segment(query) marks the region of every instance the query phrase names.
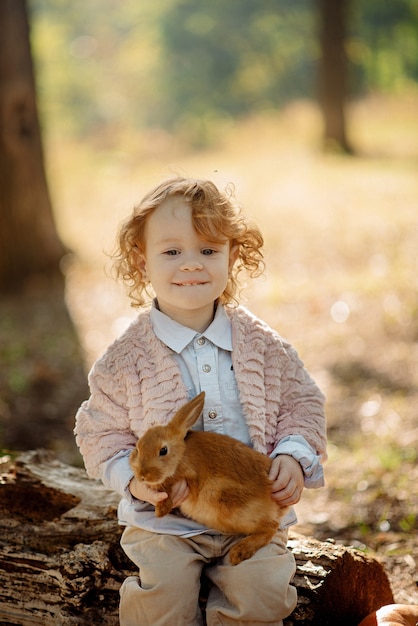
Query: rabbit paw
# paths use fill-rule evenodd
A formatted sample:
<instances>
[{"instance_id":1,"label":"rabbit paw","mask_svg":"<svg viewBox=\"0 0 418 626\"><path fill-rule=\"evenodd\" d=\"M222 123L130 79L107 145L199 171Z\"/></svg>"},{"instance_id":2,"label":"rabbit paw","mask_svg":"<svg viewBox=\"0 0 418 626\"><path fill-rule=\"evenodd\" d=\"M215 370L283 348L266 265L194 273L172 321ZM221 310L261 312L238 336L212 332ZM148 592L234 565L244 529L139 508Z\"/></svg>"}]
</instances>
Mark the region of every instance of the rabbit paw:
<instances>
[{"instance_id":1,"label":"rabbit paw","mask_svg":"<svg viewBox=\"0 0 418 626\"><path fill-rule=\"evenodd\" d=\"M230 563L234 566L237 565L243 561L252 557L256 551L255 549L242 542L240 542L233 546L230 551L229 556Z\"/></svg>"},{"instance_id":2,"label":"rabbit paw","mask_svg":"<svg viewBox=\"0 0 418 626\"><path fill-rule=\"evenodd\" d=\"M155 511L156 517L162 517L166 515L171 511L173 507L173 503L170 497L168 497L168 498L156 504Z\"/></svg>"}]
</instances>

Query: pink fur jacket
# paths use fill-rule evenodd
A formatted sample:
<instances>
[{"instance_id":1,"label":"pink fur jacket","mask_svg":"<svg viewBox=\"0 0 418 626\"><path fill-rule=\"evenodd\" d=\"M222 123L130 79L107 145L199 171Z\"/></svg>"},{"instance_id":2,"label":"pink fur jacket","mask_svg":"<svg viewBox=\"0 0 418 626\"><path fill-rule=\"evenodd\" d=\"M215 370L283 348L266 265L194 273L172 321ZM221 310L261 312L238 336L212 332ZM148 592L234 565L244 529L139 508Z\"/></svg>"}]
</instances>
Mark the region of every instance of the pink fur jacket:
<instances>
[{"instance_id":1,"label":"pink fur jacket","mask_svg":"<svg viewBox=\"0 0 418 626\"><path fill-rule=\"evenodd\" d=\"M76 416L76 440L82 454L88 474L92 477L100 477L100 464L120 451L133 448L138 438L152 425L168 422L179 407L189 399L179 368L169 348L156 337L152 329L149 311L139 315L123 335L113 343L93 367L89 376L91 398L82 404ZM325 436L324 397L304 367L295 350L273 330L243 307L224 307L231 321L233 349L232 360L242 406L254 448L265 453L270 453L278 442L287 435L301 435L325 461Z\"/></svg>"}]
</instances>

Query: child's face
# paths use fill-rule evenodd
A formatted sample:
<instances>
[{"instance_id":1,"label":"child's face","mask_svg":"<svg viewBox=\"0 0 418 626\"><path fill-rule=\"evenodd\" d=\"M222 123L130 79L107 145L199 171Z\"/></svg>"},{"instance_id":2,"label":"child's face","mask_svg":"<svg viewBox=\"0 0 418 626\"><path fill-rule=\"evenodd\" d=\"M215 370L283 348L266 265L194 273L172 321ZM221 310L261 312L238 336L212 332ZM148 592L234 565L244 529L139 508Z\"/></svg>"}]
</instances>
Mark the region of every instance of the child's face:
<instances>
[{"instance_id":1,"label":"child's face","mask_svg":"<svg viewBox=\"0 0 418 626\"><path fill-rule=\"evenodd\" d=\"M236 258L235 251L230 249L229 240L225 243L215 243L199 238L193 226L191 206L181 197L175 196L168 199L147 218L145 229L145 253L141 260L141 270L146 273L147 278L151 283L156 294L160 310L176 321L182 324L201 332L212 322L214 301L223 293L227 283L229 272Z\"/></svg>"}]
</instances>

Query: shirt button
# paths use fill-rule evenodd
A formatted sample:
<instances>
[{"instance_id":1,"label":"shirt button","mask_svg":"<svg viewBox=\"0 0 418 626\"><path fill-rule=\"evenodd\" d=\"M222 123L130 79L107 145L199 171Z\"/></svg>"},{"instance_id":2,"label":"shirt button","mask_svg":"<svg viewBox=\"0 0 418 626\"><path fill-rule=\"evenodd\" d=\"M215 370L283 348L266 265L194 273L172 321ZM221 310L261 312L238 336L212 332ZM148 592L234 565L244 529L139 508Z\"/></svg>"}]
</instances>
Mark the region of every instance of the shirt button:
<instances>
[{"instance_id":1,"label":"shirt button","mask_svg":"<svg viewBox=\"0 0 418 626\"><path fill-rule=\"evenodd\" d=\"M208 364L204 364L202 368L202 369L205 373L209 373L211 370L211 366Z\"/></svg>"},{"instance_id":2,"label":"shirt button","mask_svg":"<svg viewBox=\"0 0 418 626\"><path fill-rule=\"evenodd\" d=\"M204 337L200 337L197 339L197 343L199 346L203 346L205 343L205 339Z\"/></svg>"},{"instance_id":3,"label":"shirt button","mask_svg":"<svg viewBox=\"0 0 418 626\"><path fill-rule=\"evenodd\" d=\"M215 410L211 410L208 412L208 416L211 420L216 418L217 416L217 412Z\"/></svg>"}]
</instances>

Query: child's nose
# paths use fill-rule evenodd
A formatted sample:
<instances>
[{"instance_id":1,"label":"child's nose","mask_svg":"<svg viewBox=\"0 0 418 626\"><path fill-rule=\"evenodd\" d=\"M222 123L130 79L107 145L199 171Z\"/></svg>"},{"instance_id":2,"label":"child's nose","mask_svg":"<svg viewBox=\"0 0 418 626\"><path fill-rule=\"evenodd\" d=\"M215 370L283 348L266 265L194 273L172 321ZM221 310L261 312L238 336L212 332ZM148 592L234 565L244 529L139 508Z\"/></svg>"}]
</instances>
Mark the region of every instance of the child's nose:
<instances>
[{"instance_id":1,"label":"child's nose","mask_svg":"<svg viewBox=\"0 0 418 626\"><path fill-rule=\"evenodd\" d=\"M199 259L193 255L191 255L186 258L183 259L183 261L180 266L183 271L197 271L203 269L203 265L200 259Z\"/></svg>"}]
</instances>

